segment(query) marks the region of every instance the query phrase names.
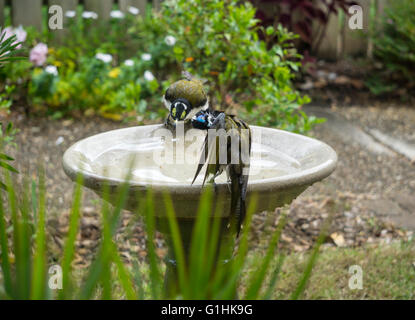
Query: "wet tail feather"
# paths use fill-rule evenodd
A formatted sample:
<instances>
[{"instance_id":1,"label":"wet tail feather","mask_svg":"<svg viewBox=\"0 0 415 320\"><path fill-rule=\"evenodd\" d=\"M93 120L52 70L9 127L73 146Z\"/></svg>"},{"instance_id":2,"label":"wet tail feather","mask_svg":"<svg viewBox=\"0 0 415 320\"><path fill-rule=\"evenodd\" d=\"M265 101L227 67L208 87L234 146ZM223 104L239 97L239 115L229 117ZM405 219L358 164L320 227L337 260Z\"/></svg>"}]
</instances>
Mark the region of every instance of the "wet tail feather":
<instances>
[{"instance_id":1,"label":"wet tail feather","mask_svg":"<svg viewBox=\"0 0 415 320\"><path fill-rule=\"evenodd\" d=\"M247 190L248 176L244 175L240 172L235 172L235 166L230 166L230 173L232 177L231 182L231 207L230 212L231 226L235 225L238 236L243 222L246 214L246 196Z\"/></svg>"},{"instance_id":2,"label":"wet tail feather","mask_svg":"<svg viewBox=\"0 0 415 320\"><path fill-rule=\"evenodd\" d=\"M198 176L205 163L207 162L209 154L208 135L206 135L202 148L202 154L196 171L192 182L191 184L193 184ZM206 171L203 183L202 186L205 183L207 175L207 168Z\"/></svg>"}]
</instances>

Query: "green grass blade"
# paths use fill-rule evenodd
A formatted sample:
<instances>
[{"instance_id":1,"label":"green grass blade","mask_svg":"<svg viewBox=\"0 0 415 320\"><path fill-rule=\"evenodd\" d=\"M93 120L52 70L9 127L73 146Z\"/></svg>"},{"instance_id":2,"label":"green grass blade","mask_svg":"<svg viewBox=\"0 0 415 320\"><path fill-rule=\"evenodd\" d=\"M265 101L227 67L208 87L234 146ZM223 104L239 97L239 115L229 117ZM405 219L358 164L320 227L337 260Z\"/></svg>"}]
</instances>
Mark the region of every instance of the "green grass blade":
<instances>
[{"instance_id":1,"label":"green grass blade","mask_svg":"<svg viewBox=\"0 0 415 320\"><path fill-rule=\"evenodd\" d=\"M78 232L80 221L80 216L82 196L82 186L83 178L80 174L77 177L75 188L70 216L69 227L68 233L64 248L62 264L62 289L59 294L59 299L66 299L71 298L70 293L72 289L71 278L71 265L74 257L75 249L75 245L76 237Z\"/></svg>"},{"instance_id":2,"label":"green grass blade","mask_svg":"<svg viewBox=\"0 0 415 320\"><path fill-rule=\"evenodd\" d=\"M205 280L209 278L209 270L205 269L208 251L207 250L208 245L207 245L209 229L209 220L211 207L212 193L212 187L208 185L203 192L200 201L195 225L193 226L190 254L189 281L191 285L189 288L189 293L192 299L203 299L207 290ZM203 277L204 273L208 277Z\"/></svg>"},{"instance_id":3,"label":"green grass blade","mask_svg":"<svg viewBox=\"0 0 415 320\"><path fill-rule=\"evenodd\" d=\"M80 293L79 298L85 300L89 299L92 295L95 287L100 278L101 273L103 265L102 266L103 254L103 247L102 249L103 244L102 243L99 249L96 257L89 268L88 273L86 279L83 283ZM102 194L103 194L102 199L102 210L101 208L102 214L104 211L108 212L109 210L108 206L109 196L109 188L108 184L104 184Z\"/></svg>"},{"instance_id":4,"label":"green grass blade","mask_svg":"<svg viewBox=\"0 0 415 320\"><path fill-rule=\"evenodd\" d=\"M279 221L278 226L276 231L272 237L270 242L265 256L258 271L254 273L252 277L249 282L249 286L246 294L245 299L254 300L258 298L259 294L261 288L269 267L270 262L271 262L278 244L281 234L286 222L286 215L284 214Z\"/></svg>"},{"instance_id":5,"label":"green grass blade","mask_svg":"<svg viewBox=\"0 0 415 320\"><path fill-rule=\"evenodd\" d=\"M0 159L10 161L14 161L15 159L5 154L1 153L0 154Z\"/></svg>"},{"instance_id":6,"label":"green grass blade","mask_svg":"<svg viewBox=\"0 0 415 320\"><path fill-rule=\"evenodd\" d=\"M32 210L34 222L35 225L37 225L37 213L38 209L37 207L38 203L37 192L36 194L37 187L36 183L33 179L32 181L31 186L31 196Z\"/></svg>"},{"instance_id":7,"label":"green grass blade","mask_svg":"<svg viewBox=\"0 0 415 320\"><path fill-rule=\"evenodd\" d=\"M171 198L166 192L164 195L164 200L166 207L166 212L168 219L170 229L173 243L175 257L176 257L178 273L180 294L181 293L183 297L188 297L187 286L187 279L186 274L187 270L182 239L179 230L178 222L177 222Z\"/></svg>"},{"instance_id":8,"label":"green grass blade","mask_svg":"<svg viewBox=\"0 0 415 320\"><path fill-rule=\"evenodd\" d=\"M80 298L85 300L91 298L93 294L95 288L102 274L103 268L108 267L102 262L106 260L106 251L102 243L96 258L91 265L85 282L81 289ZM118 225L121 212L126 202L128 196L129 186L128 179L127 182L123 183L120 187L117 192L116 206L113 211L111 215L108 216L109 225L108 228L111 238L115 234L117 226ZM108 206L109 192L109 186L104 184L103 197L103 207L102 211L105 211L109 212Z\"/></svg>"},{"instance_id":9,"label":"green grass blade","mask_svg":"<svg viewBox=\"0 0 415 320\"><path fill-rule=\"evenodd\" d=\"M117 269L119 281L125 293L128 300L135 300L137 299L137 295L134 289L132 278L132 277L123 263L120 257L116 247L114 243L112 245L112 251L111 255Z\"/></svg>"},{"instance_id":10,"label":"green grass blade","mask_svg":"<svg viewBox=\"0 0 415 320\"><path fill-rule=\"evenodd\" d=\"M210 227L209 239L208 240L207 259L205 267L206 272L203 273L204 279L202 280L208 283L208 291L206 292L207 298L211 297L211 281L217 268L214 267L219 263L223 261L219 261L220 255L220 248L217 247L223 243L219 243L220 238L220 234L223 222L221 216L221 210L224 210L221 206L221 201L222 197L220 194L218 199L213 220Z\"/></svg>"},{"instance_id":11,"label":"green grass blade","mask_svg":"<svg viewBox=\"0 0 415 320\"><path fill-rule=\"evenodd\" d=\"M5 190L3 191L7 191L7 187L1 180L0 183L0 189Z\"/></svg>"},{"instance_id":12,"label":"green grass blade","mask_svg":"<svg viewBox=\"0 0 415 320\"><path fill-rule=\"evenodd\" d=\"M132 274L134 282L137 288L136 292L137 298L137 299L142 300L146 299L145 298L144 285L142 284L146 281L145 280L141 271L141 267L137 260L133 260L132 262L133 266L132 270ZM142 200L144 201L139 201L136 214L133 218L133 224L138 221L140 216L141 216L141 213L144 213L144 223L146 218L145 215L146 205L147 207L146 201ZM132 224L127 232L127 239L128 237L129 239L133 232L133 226Z\"/></svg>"},{"instance_id":13,"label":"green grass blade","mask_svg":"<svg viewBox=\"0 0 415 320\"><path fill-rule=\"evenodd\" d=\"M144 282L143 276L142 275L141 268L137 260L134 260L133 263L133 271L134 281L137 285L137 297L139 300L143 300L145 299L143 282Z\"/></svg>"},{"instance_id":14,"label":"green grass blade","mask_svg":"<svg viewBox=\"0 0 415 320\"><path fill-rule=\"evenodd\" d=\"M155 220L153 198L153 194L150 188L147 193L146 199L145 218L147 237L147 248L149 264L150 272L150 282L152 298L155 299L159 299L161 296L161 286L160 288L161 280L161 272L160 272L157 260L157 256L154 245L155 229Z\"/></svg>"},{"instance_id":15,"label":"green grass blade","mask_svg":"<svg viewBox=\"0 0 415 320\"><path fill-rule=\"evenodd\" d=\"M258 197L257 194L253 194L251 197L245 220L244 227L243 227L237 255L225 266L219 269L218 275L215 280L215 287L214 292L217 292L215 299L233 299L235 298L237 282L240 277L241 272L245 261L248 249L248 237L252 221L252 218L257 206Z\"/></svg>"},{"instance_id":16,"label":"green grass blade","mask_svg":"<svg viewBox=\"0 0 415 320\"><path fill-rule=\"evenodd\" d=\"M114 261L118 275L118 279L128 299L133 300L137 298L132 284L131 278L120 257L116 246L112 239L111 228L111 224L109 218L109 213L108 204L105 200L102 211L103 223L103 233L104 239L102 249L102 255L100 256L101 264L106 267L98 270L102 270L101 275L101 282L103 286L103 292L102 297L105 301L111 299L112 293L111 270L111 262Z\"/></svg>"},{"instance_id":17,"label":"green grass blade","mask_svg":"<svg viewBox=\"0 0 415 320\"><path fill-rule=\"evenodd\" d=\"M274 291L280 273L285 259L285 255L281 254L280 254L278 258L278 260L275 267L272 272L271 279L270 277L269 283L265 292L262 298L264 300L270 300Z\"/></svg>"},{"instance_id":18,"label":"green grass blade","mask_svg":"<svg viewBox=\"0 0 415 320\"><path fill-rule=\"evenodd\" d=\"M38 222L36 226L36 244L34 256L34 264L32 276L31 295L31 299L39 300L45 298L46 290L45 291L46 283L46 240L45 219L46 221L45 212L46 195L45 186L44 174L42 171L39 177L39 206Z\"/></svg>"},{"instance_id":19,"label":"green grass blade","mask_svg":"<svg viewBox=\"0 0 415 320\"><path fill-rule=\"evenodd\" d=\"M23 196L21 209L22 225L22 236L23 234L22 247L23 266L22 268L24 271L24 278L22 281L24 285L25 291L25 295L29 300L30 296L31 285L32 265L32 227L30 223L29 210L30 210L29 199L29 191L27 180L25 179L22 195Z\"/></svg>"},{"instance_id":20,"label":"green grass blade","mask_svg":"<svg viewBox=\"0 0 415 320\"><path fill-rule=\"evenodd\" d=\"M15 173L19 173L17 169L16 169L10 165L4 162L0 161L0 167L2 167L7 170Z\"/></svg>"},{"instance_id":21,"label":"green grass blade","mask_svg":"<svg viewBox=\"0 0 415 320\"><path fill-rule=\"evenodd\" d=\"M308 261L304 272L295 291L293 293L291 297L292 300L296 300L300 298L304 291L307 283L311 275L312 269L317 259L319 253L320 245L324 242L328 228L329 228L331 223L332 215L330 215L323 226L319 236Z\"/></svg>"},{"instance_id":22,"label":"green grass blade","mask_svg":"<svg viewBox=\"0 0 415 320\"><path fill-rule=\"evenodd\" d=\"M9 199L9 205L12 217L13 231L13 250L15 254L16 287L15 296L18 299L28 299L30 294L30 260L27 259L27 247L30 251L30 244L26 243L30 240L27 233L27 226L25 226L24 220L20 217L18 212L16 195L12 181L9 173L6 169L5 173Z\"/></svg>"},{"instance_id":23,"label":"green grass blade","mask_svg":"<svg viewBox=\"0 0 415 320\"><path fill-rule=\"evenodd\" d=\"M110 218L109 216L110 230L111 236L114 236L116 232L120 219L121 213L127 201L130 188L129 179L126 182L121 185L117 190L117 198L115 207L112 212Z\"/></svg>"},{"instance_id":24,"label":"green grass blade","mask_svg":"<svg viewBox=\"0 0 415 320\"><path fill-rule=\"evenodd\" d=\"M111 259L114 253L117 253L117 249L115 245L112 240L111 230L111 226L109 218L109 214L108 205L104 205L102 212L102 225L103 233L102 254L100 257L101 263L104 267L101 273L101 281L103 289L102 292L102 300L110 300L112 295L111 288L111 267L112 263Z\"/></svg>"},{"instance_id":25,"label":"green grass blade","mask_svg":"<svg viewBox=\"0 0 415 320\"><path fill-rule=\"evenodd\" d=\"M109 240L105 238L108 236L108 233L106 237L104 234L103 249L103 254L101 262L103 265L102 271L100 275L100 281L102 285L102 294L101 299L104 300L111 300L112 295L111 284L112 275L111 272L111 265L112 267L110 254L111 252L111 239Z\"/></svg>"},{"instance_id":26,"label":"green grass blade","mask_svg":"<svg viewBox=\"0 0 415 320\"><path fill-rule=\"evenodd\" d=\"M13 283L12 279L10 262L8 253L9 251L8 244L8 240L6 230L6 225L5 214L3 204L3 198L0 194L0 228L1 262L1 267L3 275L4 286L7 296L14 297Z\"/></svg>"}]
</instances>

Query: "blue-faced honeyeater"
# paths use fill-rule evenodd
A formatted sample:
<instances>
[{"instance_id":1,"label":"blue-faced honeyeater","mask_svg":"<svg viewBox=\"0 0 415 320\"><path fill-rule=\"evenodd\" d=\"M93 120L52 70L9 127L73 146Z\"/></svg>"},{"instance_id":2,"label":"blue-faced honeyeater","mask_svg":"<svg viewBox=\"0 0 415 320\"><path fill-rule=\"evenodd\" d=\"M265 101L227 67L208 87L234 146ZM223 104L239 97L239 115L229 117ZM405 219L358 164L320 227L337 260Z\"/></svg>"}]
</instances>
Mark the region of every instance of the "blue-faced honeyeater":
<instances>
[{"instance_id":1,"label":"blue-faced honeyeater","mask_svg":"<svg viewBox=\"0 0 415 320\"><path fill-rule=\"evenodd\" d=\"M167 89L163 98L164 103L169 112L169 114L165 122L165 126L168 128L173 129L179 121L183 121L188 124L196 114L201 111L207 110L209 105L208 101L208 97L203 87L203 84L201 80L196 79L185 71L183 74L185 78L174 83Z\"/></svg>"},{"instance_id":2,"label":"blue-faced honeyeater","mask_svg":"<svg viewBox=\"0 0 415 320\"><path fill-rule=\"evenodd\" d=\"M169 129L174 128L179 121L184 121L189 127L206 131L206 137L204 141L202 153L192 184L198 176L206 162L206 169L202 185L208 180L214 184L217 176L226 171L231 194L230 218L231 224L235 227L238 235L246 213L246 200L252 140L250 127L244 121L233 115L220 111L216 111L209 108L208 98L204 89L202 81L196 79L188 73L184 73L185 79L174 83L168 88L164 96L164 101L170 112L165 124Z\"/></svg>"}]
</instances>

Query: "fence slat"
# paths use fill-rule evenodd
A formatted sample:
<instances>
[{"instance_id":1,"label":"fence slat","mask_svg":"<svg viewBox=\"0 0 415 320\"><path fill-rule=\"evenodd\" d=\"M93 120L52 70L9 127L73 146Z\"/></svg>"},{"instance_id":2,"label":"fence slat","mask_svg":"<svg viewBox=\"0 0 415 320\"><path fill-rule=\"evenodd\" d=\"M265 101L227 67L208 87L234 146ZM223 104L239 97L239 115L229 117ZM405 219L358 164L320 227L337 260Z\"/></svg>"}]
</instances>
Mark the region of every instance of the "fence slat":
<instances>
[{"instance_id":1,"label":"fence slat","mask_svg":"<svg viewBox=\"0 0 415 320\"><path fill-rule=\"evenodd\" d=\"M71 10L75 10L77 5L78 5L78 0L48 0L49 6L54 5L59 5L62 7L64 15L66 13L64 12Z\"/></svg>"},{"instance_id":2,"label":"fence slat","mask_svg":"<svg viewBox=\"0 0 415 320\"><path fill-rule=\"evenodd\" d=\"M339 22L339 15L330 14L326 27L317 22L313 26L313 37L314 41L313 45L313 49L319 58L323 58L327 59L334 60L338 58L341 50L341 41L340 34L341 30ZM321 8L326 11L326 7L322 4L320 4ZM320 41L320 43L317 42Z\"/></svg>"},{"instance_id":3,"label":"fence slat","mask_svg":"<svg viewBox=\"0 0 415 320\"><path fill-rule=\"evenodd\" d=\"M5 25L5 17L4 12L5 4L5 0L0 0L0 26L3 28Z\"/></svg>"},{"instance_id":4,"label":"fence slat","mask_svg":"<svg viewBox=\"0 0 415 320\"><path fill-rule=\"evenodd\" d=\"M161 8L161 4L162 0L153 0L153 6L155 10L160 10Z\"/></svg>"},{"instance_id":5,"label":"fence slat","mask_svg":"<svg viewBox=\"0 0 415 320\"><path fill-rule=\"evenodd\" d=\"M127 12L129 7L131 6L139 9L140 11L140 15L145 15L147 0L119 0L120 11Z\"/></svg>"},{"instance_id":6,"label":"fence slat","mask_svg":"<svg viewBox=\"0 0 415 320\"><path fill-rule=\"evenodd\" d=\"M344 53L351 56L361 54L363 53L366 54L368 49L368 42L367 38L362 35L362 30L366 35L369 30L370 8L371 4L371 0L359 0L358 3L362 8L363 12L363 30L358 29L354 30L350 29L348 24L349 20L349 16L346 16L344 28Z\"/></svg>"},{"instance_id":7,"label":"fence slat","mask_svg":"<svg viewBox=\"0 0 415 320\"><path fill-rule=\"evenodd\" d=\"M386 8L388 4L388 0L377 0L377 16L379 20L385 13L385 8Z\"/></svg>"},{"instance_id":8,"label":"fence slat","mask_svg":"<svg viewBox=\"0 0 415 320\"><path fill-rule=\"evenodd\" d=\"M65 23L69 19L65 17L65 13L70 10L76 10L76 8L78 4L78 0L48 0L49 6L56 5L60 5L62 8L63 13L64 17L64 29L62 30L50 30L50 32L53 32L57 43L61 43L62 40L68 33L65 27Z\"/></svg>"},{"instance_id":9,"label":"fence slat","mask_svg":"<svg viewBox=\"0 0 415 320\"><path fill-rule=\"evenodd\" d=\"M42 0L12 0L12 17L13 25L16 26L22 25L23 26L32 26L36 27L40 32L43 24L42 19Z\"/></svg>"},{"instance_id":10,"label":"fence slat","mask_svg":"<svg viewBox=\"0 0 415 320\"><path fill-rule=\"evenodd\" d=\"M109 19L113 4L113 0L84 0L85 8L86 11L92 11L97 13L100 20L102 19L104 20Z\"/></svg>"}]
</instances>

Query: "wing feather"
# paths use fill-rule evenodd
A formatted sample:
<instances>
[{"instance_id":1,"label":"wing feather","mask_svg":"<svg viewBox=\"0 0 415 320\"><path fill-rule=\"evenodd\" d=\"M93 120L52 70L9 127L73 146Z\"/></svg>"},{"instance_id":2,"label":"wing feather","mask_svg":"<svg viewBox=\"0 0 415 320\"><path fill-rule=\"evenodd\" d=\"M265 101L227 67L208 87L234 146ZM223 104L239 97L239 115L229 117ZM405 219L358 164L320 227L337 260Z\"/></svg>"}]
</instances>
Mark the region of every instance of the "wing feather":
<instances>
[{"instance_id":1,"label":"wing feather","mask_svg":"<svg viewBox=\"0 0 415 320\"><path fill-rule=\"evenodd\" d=\"M200 173L201 170L206 163L206 169L204 178L202 186L204 185L209 174L210 164L214 164L215 168L213 174L215 174L219 167L218 159L215 160L217 152L212 152L216 144L217 148L218 136L214 139L209 139L209 134L206 134L205 140L204 140L202 148L203 151L194 177L192 183L193 184ZM221 113L213 122L209 129L225 129L225 114Z\"/></svg>"}]
</instances>

